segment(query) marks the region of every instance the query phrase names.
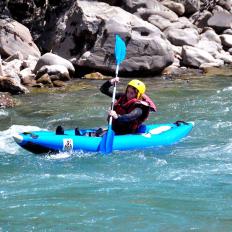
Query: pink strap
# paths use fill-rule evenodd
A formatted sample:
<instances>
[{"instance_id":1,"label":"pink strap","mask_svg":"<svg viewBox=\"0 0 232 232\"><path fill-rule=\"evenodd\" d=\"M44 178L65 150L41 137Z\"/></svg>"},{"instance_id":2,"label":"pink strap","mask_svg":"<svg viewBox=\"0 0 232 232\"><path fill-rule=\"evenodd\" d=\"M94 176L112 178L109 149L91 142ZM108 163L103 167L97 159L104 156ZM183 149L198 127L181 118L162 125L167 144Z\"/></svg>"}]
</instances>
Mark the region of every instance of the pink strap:
<instances>
[{"instance_id":1,"label":"pink strap","mask_svg":"<svg viewBox=\"0 0 232 232\"><path fill-rule=\"evenodd\" d=\"M152 111L157 112L157 108L153 101L152 101L150 97L149 97L145 94L143 94L143 100L144 100L149 103L150 109Z\"/></svg>"}]
</instances>

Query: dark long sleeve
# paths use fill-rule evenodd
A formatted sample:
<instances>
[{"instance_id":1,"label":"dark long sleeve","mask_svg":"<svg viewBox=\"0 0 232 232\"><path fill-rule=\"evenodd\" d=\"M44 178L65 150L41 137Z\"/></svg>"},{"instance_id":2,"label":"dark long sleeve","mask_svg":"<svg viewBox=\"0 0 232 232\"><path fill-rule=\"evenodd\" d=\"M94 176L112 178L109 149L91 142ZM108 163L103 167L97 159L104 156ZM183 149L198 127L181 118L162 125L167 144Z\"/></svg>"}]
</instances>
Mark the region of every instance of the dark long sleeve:
<instances>
[{"instance_id":1,"label":"dark long sleeve","mask_svg":"<svg viewBox=\"0 0 232 232\"><path fill-rule=\"evenodd\" d=\"M141 108L135 108L134 110L127 114L122 115L118 115L117 121L118 120L120 122L129 122L134 120L140 117L141 115L142 117L143 112Z\"/></svg>"},{"instance_id":2,"label":"dark long sleeve","mask_svg":"<svg viewBox=\"0 0 232 232\"><path fill-rule=\"evenodd\" d=\"M113 90L111 89L112 85L110 81L106 81L100 88L100 91L104 94L110 97L114 96L113 95ZM124 93L116 93L115 99L116 97L117 101L123 94Z\"/></svg>"}]
</instances>

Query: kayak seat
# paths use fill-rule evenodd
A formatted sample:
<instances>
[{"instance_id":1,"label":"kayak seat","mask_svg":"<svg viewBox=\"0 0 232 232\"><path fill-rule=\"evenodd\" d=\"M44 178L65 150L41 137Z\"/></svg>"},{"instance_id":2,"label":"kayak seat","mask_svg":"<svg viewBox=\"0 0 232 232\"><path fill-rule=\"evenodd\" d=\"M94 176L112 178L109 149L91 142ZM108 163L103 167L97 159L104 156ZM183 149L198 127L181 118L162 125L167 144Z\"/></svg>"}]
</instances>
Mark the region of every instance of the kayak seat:
<instances>
[{"instance_id":1,"label":"kayak seat","mask_svg":"<svg viewBox=\"0 0 232 232\"><path fill-rule=\"evenodd\" d=\"M63 127L59 125L58 127L57 125L56 131L56 135L64 135L64 131Z\"/></svg>"},{"instance_id":2,"label":"kayak seat","mask_svg":"<svg viewBox=\"0 0 232 232\"><path fill-rule=\"evenodd\" d=\"M143 125L140 125L136 132L136 134L139 134L144 133L148 130L147 129L146 125L142 124Z\"/></svg>"},{"instance_id":3,"label":"kayak seat","mask_svg":"<svg viewBox=\"0 0 232 232\"><path fill-rule=\"evenodd\" d=\"M80 136L81 134L80 130L78 129L80 128L75 128L75 135Z\"/></svg>"},{"instance_id":4,"label":"kayak seat","mask_svg":"<svg viewBox=\"0 0 232 232\"><path fill-rule=\"evenodd\" d=\"M92 129L88 130L79 130L79 128L75 128L75 135L78 136L82 136L95 137L99 137L103 136L106 132L106 130L105 130L101 128L100 128L96 130Z\"/></svg>"},{"instance_id":5,"label":"kayak seat","mask_svg":"<svg viewBox=\"0 0 232 232\"><path fill-rule=\"evenodd\" d=\"M96 135L96 137L100 137L104 135L106 132L107 131L101 128L100 128L98 129L97 129L95 133Z\"/></svg>"}]
</instances>

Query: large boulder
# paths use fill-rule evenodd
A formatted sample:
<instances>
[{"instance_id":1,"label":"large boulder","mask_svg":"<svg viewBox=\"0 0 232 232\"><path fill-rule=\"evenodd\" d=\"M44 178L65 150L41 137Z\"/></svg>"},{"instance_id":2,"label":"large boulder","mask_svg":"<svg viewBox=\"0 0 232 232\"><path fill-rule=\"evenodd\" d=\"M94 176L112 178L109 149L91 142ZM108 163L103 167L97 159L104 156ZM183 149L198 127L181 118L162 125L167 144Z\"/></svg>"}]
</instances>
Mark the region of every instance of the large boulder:
<instances>
[{"instance_id":1,"label":"large boulder","mask_svg":"<svg viewBox=\"0 0 232 232\"><path fill-rule=\"evenodd\" d=\"M222 46L221 44L214 41L212 41L205 39L201 39L195 47L208 52L209 53L214 57L222 50Z\"/></svg>"},{"instance_id":2,"label":"large boulder","mask_svg":"<svg viewBox=\"0 0 232 232\"><path fill-rule=\"evenodd\" d=\"M194 46L208 52L209 53L214 57L216 57L218 53L220 53L222 50L222 46L220 38L215 32L213 29L209 28L204 28L204 30L200 35L200 40L196 46Z\"/></svg>"},{"instance_id":3,"label":"large boulder","mask_svg":"<svg viewBox=\"0 0 232 232\"><path fill-rule=\"evenodd\" d=\"M41 56L36 64L36 65L33 71L35 74L44 66L53 65L57 65L64 66L70 73L74 73L75 71L75 69L73 65L69 60L65 59L62 57L58 55L51 53L45 53L45 54Z\"/></svg>"},{"instance_id":4,"label":"large boulder","mask_svg":"<svg viewBox=\"0 0 232 232\"><path fill-rule=\"evenodd\" d=\"M211 54L206 51L202 50L202 49L190 46L185 45L184 47L183 45L182 54L183 64L190 67L199 68L202 64L207 63L218 63L219 61L214 58Z\"/></svg>"},{"instance_id":5,"label":"large boulder","mask_svg":"<svg viewBox=\"0 0 232 232\"><path fill-rule=\"evenodd\" d=\"M20 52L23 56L24 60L25 59L30 55L37 57L41 55L39 50L38 48L33 41L33 40L29 31L25 26L11 19L0 19L0 50L2 55L7 57L8 56L14 55L16 52Z\"/></svg>"},{"instance_id":6,"label":"large boulder","mask_svg":"<svg viewBox=\"0 0 232 232\"><path fill-rule=\"evenodd\" d=\"M22 83L15 78L8 77L4 76L0 76L0 92L8 92L14 95L18 94L27 93L29 92L29 90L21 84Z\"/></svg>"},{"instance_id":7,"label":"large boulder","mask_svg":"<svg viewBox=\"0 0 232 232\"><path fill-rule=\"evenodd\" d=\"M172 44L177 46L190 45L195 45L198 43L199 39L199 35L197 30L193 28L177 29L171 28L165 32L167 36L167 37Z\"/></svg>"},{"instance_id":8,"label":"large boulder","mask_svg":"<svg viewBox=\"0 0 232 232\"><path fill-rule=\"evenodd\" d=\"M209 18L208 22L207 22L209 27L212 27L217 33L221 33L223 31L227 29L230 29L232 24L232 15L231 13L227 13L222 11L223 12L219 11L221 12L216 12L213 16Z\"/></svg>"},{"instance_id":9,"label":"large boulder","mask_svg":"<svg viewBox=\"0 0 232 232\"><path fill-rule=\"evenodd\" d=\"M216 33L213 29L208 27L209 28L205 27L207 28L204 28L204 32L203 30L200 36L202 38L200 39L205 39L211 41L213 41L217 43L221 43L221 40L218 34L216 34Z\"/></svg>"},{"instance_id":10,"label":"large boulder","mask_svg":"<svg viewBox=\"0 0 232 232\"><path fill-rule=\"evenodd\" d=\"M129 72L137 72L150 73L159 72L165 67L173 62L173 53L163 33L155 26L117 7L113 7L101 2L78 1L71 9L66 17L64 29L62 33L61 40L57 42L53 50L56 53L68 59L76 59L75 64L81 67L90 68L97 70L111 73L115 71L114 48L115 35L119 33L126 42L127 48L127 53L126 60L120 65L120 69L126 74Z\"/></svg>"},{"instance_id":11,"label":"large boulder","mask_svg":"<svg viewBox=\"0 0 232 232\"><path fill-rule=\"evenodd\" d=\"M41 66L41 70L40 68L36 75L36 79L40 78L42 75L46 74L50 75L54 75L59 76L59 79L64 80L70 80L69 72L67 68L65 66L61 65L46 65L42 67Z\"/></svg>"}]
</instances>

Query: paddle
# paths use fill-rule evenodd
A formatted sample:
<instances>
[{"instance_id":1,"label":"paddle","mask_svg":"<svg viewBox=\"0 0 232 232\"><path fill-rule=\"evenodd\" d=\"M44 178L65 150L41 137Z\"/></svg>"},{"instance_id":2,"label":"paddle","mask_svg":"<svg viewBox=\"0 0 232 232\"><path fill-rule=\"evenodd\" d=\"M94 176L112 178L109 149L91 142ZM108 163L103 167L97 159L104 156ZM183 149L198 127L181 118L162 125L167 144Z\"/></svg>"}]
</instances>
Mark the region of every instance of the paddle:
<instances>
[{"instance_id":1,"label":"paddle","mask_svg":"<svg viewBox=\"0 0 232 232\"><path fill-rule=\"evenodd\" d=\"M110 153L112 152L114 137L115 134L113 130L112 129L112 117L111 115L109 121L108 126L108 130L106 134L104 135L102 139L99 147L99 151L103 153ZM116 73L115 71L116 77L118 77L119 66L124 59L125 59L126 53L126 46L124 42L119 35L116 35L115 44L115 50L114 48L116 63ZM111 110L113 110L114 103L115 99L116 91L116 83L114 83L113 93L112 98L111 106Z\"/></svg>"}]
</instances>

